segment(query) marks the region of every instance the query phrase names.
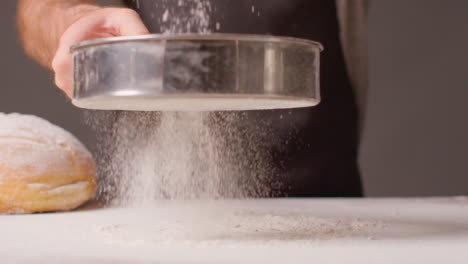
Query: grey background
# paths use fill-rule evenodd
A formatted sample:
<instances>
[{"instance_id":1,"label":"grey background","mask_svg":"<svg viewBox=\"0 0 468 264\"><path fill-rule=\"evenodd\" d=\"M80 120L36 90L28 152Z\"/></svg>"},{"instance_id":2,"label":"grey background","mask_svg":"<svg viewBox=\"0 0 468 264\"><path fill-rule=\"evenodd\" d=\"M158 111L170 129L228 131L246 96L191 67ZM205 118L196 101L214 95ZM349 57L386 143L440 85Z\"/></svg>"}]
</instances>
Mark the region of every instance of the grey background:
<instances>
[{"instance_id":1,"label":"grey background","mask_svg":"<svg viewBox=\"0 0 468 264\"><path fill-rule=\"evenodd\" d=\"M468 96L468 1L462 0L375 0L370 13L370 85L369 102L362 144L360 161L366 192L370 196L468 195L468 108L467 104ZM0 44L0 75L1 81L0 112L17 112L34 114L45 118L69 130L92 148L95 142L92 132L83 124L80 111L72 106L65 97L53 84L53 76L25 56L20 46L15 25L16 0L3 1L0 11L0 30L2 37Z\"/></svg>"}]
</instances>

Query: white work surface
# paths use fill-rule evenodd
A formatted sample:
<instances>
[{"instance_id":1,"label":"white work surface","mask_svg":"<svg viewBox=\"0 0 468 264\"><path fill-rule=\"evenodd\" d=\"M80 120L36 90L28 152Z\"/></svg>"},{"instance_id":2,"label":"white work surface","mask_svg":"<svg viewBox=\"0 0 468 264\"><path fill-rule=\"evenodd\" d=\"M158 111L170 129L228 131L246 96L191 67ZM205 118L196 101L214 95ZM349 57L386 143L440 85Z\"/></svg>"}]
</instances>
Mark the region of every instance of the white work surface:
<instances>
[{"instance_id":1,"label":"white work surface","mask_svg":"<svg viewBox=\"0 0 468 264\"><path fill-rule=\"evenodd\" d=\"M208 263L464 263L468 263L468 197L449 198L417 199L294 199L231 201L197 201L159 202L152 207L135 209L101 208L90 204L75 212L27 215L0 215L0 263Z\"/></svg>"}]
</instances>

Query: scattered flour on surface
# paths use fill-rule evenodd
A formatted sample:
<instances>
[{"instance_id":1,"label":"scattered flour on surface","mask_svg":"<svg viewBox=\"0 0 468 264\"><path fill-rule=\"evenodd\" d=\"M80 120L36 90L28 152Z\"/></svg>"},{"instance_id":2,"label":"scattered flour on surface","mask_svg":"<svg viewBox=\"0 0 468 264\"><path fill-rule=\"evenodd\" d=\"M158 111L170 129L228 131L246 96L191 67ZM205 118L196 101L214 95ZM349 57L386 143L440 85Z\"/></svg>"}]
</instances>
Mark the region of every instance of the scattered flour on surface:
<instances>
[{"instance_id":1,"label":"scattered flour on surface","mask_svg":"<svg viewBox=\"0 0 468 264\"><path fill-rule=\"evenodd\" d=\"M103 214L119 215L118 220L110 224L101 222L95 223L90 228L106 243L115 245L140 247L179 246L201 247L218 246L253 245L257 247L289 244L306 246L322 241L337 240L366 240L378 238L384 234L389 225L385 221L377 220L366 217L362 219L350 216L342 217L331 216L323 217L308 210L262 208L263 204L273 205L274 201L258 200L250 204L249 202L241 203L234 201L221 201L210 203L203 201L182 202L178 201L170 201L151 208L109 209Z\"/></svg>"}]
</instances>

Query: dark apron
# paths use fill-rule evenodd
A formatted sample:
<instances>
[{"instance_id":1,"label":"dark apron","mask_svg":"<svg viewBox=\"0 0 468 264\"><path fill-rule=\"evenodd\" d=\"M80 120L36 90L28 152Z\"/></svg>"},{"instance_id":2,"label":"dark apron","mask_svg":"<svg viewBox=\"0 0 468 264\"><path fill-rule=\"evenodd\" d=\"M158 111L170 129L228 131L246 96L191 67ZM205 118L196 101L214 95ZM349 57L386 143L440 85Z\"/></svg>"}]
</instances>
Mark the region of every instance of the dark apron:
<instances>
[{"instance_id":1,"label":"dark apron","mask_svg":"<svg viewBox=\"0 0 468 264\"><path fill-rule=\"evenodd\" d=\"M322 101L319 106L311 108L288 110L248 111L246 125L269 124L281 144L272 144L271 150L273 154L275 164L278 164L279 176L282 183L278 196L303 197L342 197L363 196L357 161L358 142L357 125L357 109L349 79L347 75L341 44L339 38L339 29L335 0L211 0L212 10L209 28L214 32L229 33L266 34L303 38L321 42L325 48L321 60L321 81ZM137 11L151 32L160 33L160 21L164 11L161 7L161 0L145 0L133 1L129 0L128 5ZM178 1L174 0L164 2L176 7ZM221 25L220 30L216 30L217 22ZM251 12L254 5L255 11Z\"/></svg>"}]
</instances>

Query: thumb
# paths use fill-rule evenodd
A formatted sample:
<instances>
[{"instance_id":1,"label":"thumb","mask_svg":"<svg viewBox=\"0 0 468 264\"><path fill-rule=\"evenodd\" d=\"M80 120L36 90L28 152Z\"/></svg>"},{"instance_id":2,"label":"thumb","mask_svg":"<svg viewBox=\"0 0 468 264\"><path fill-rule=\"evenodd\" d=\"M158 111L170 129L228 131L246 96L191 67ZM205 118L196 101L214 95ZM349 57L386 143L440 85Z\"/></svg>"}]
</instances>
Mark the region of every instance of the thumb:
<instances>
[{"instance_id":1,"label":"thumb","mask_svg":"<svg viewBox=\"0 0 468 264\"><path fill-rule=\"evenodd\" d=\"M118 27L118 31L121 36L126 36L145 35L150 33L142 21L139 15L134 11L130 9L121 9L120 12L112 13L112 19L116 20Z\"/></svg>"}]
</instances>

